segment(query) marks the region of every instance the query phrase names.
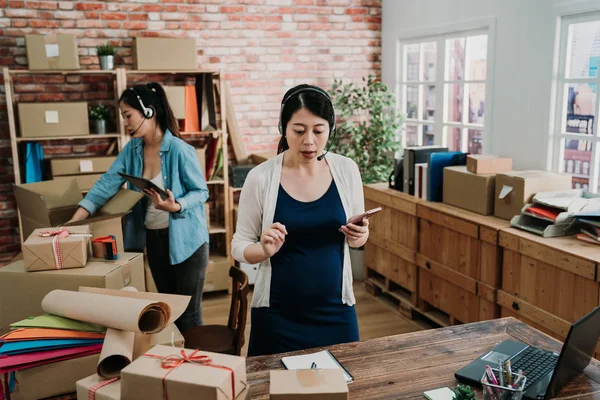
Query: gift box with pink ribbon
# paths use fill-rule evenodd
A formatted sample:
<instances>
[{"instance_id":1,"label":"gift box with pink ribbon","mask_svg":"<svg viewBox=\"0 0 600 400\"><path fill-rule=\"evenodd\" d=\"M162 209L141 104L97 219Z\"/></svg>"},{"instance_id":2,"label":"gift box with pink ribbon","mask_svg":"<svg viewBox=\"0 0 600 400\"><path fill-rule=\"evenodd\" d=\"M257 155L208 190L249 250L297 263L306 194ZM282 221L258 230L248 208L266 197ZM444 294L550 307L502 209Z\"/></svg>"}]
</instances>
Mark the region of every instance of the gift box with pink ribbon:
<instances>
[{"instance_id":1,"label":"gift box with pink ribbon","mask_svg":"<svg viewBox=\"0 0 600 400\"><path fill-rule=\"evenodd\" d=\"M26 271L58 270L63 269L84 267L87 263L91 237L89 225L83 225L79 226L35 229L32 233L22 245L24 267Z\"/></svg>"},{"instance_id":2,"label":"gift box with pink ribbon","mask_svg":"<svg viewBox=\"0 0 600 400\"><path fill-rule=\"evenodd\" d=\"M158 345L152 348L130 364L121 371L121 400L166 400L171 399L235 400L246 388L246 362L244 357L235 356L188 349L177 349L167 346Z\"/></svg>"}]
</instances>

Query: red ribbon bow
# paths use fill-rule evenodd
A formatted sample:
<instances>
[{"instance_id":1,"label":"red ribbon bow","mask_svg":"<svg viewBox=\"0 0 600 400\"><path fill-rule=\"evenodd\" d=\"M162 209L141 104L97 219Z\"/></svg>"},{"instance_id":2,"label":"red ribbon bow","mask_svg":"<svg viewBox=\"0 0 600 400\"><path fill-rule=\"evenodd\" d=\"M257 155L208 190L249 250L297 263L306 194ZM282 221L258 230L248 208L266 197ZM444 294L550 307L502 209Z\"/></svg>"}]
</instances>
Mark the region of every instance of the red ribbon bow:
<instances>
[{"instance_id":1,"label":"red ribbon bow","mask_svg":"<svg viewBox=\"0 0 600 400\"><path fill-rule=\"evenodd\" d=\"M62 269L63 265L63 261L60 246L60 239L64 238L69 236L69 231L65 228L61 228L42 232L38 235L41 237L53 237L52 244L55 263L55 269Z\"/></svg>"},{"instance_id":2,"label":"red ribbon bow","mask_svg":"<svg viewBox=\"0 0 600 400\"><path fill-rule=\"evenodd\" d=\"M183 363L189 363L207 366L213 368L217 368L231 372L231 377L232 393L231 400L235 400L235 378L233 369L223 366L212 364L212 358L207 355L196 355L200 350L195 350L189 355L187 355L184 349L180 349L180 354L176 354L167 356L162 356L150 354L144 354L143 356L161 359L161 368L170 370L162 377L163 396L164 400L168 400L168 396L166 384L166 379L169 374Z\"/></svg>"}]
</instances>

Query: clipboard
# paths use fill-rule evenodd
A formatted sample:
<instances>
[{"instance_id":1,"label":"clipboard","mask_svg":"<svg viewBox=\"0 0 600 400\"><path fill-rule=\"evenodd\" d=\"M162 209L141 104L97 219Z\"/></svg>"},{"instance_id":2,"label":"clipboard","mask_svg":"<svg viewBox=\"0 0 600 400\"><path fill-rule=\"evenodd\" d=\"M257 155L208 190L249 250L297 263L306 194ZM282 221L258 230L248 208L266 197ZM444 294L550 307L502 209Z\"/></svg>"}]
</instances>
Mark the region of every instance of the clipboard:
<instances>
[{"instance_id":1,"label":"clipboard","mask_svg":"<svg viewBox=\"0 0 600 400\"><path fill-rule=\"evenodd\" d=\"M143 193L146 195L145 190L148 189L153 189L158 192L162 200L168 199L169 197L165 190L162 189L155 184L149 180L145 178L132 176L124 173L118 172L119 175L124 179L129 182L136 187Z\"/></svg>"},{"instance_id":2,"label":"clipboard","mask_svg":"<svg viewBox=\"0 0 600 400\"><path fill-rule=\"evenodd\" d=\"M342 369L346 382L347 383L352 383L355 379L346 368L342 366L335 356L328 350L324 350L319 352L294 356L290 356L281 358L281 361L287 370L310 369Z\"/></svg>"}]
</instances>

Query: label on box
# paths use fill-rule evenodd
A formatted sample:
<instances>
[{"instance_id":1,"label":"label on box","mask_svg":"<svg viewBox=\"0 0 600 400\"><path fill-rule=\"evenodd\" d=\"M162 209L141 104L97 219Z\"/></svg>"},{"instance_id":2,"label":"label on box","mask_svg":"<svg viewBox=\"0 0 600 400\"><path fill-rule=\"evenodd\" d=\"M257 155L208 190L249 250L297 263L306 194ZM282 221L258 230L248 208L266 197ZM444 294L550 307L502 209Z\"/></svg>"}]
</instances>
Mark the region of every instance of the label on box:
<instances>
[{"instance_id":1,"label":"label on box","mask_svg":"<svg viewBox=\"0 0 600 400\"><path fill-rule=\"evenodd\" d=\"M58 111L49 110L45 112L45 123L52 124L58 124L59 122L59 115Z\"/></svg>"},{"instance_id":2,"label":"label on box","mask_svg":"<svg viewBox=\"0 0 600 400\"><path fill-rule=\"evenodd\" d=\"M92 160L80 160L79 164L80 170L80 172L93 172L93 164Z\"/></svg>"},{"instance_id":3,"label":"label on box","mask_svg":"<svg viewBox=\"0 0 600 400\"><path fill-rule=\"evenodd\" d=\"M504 185L499 195L499 199L503 199L514 189L510 186L508 186Z\"/></svg>"},{"instance_id":4,"label":"label on box","mask_svg":"<svg viewBox=\"0 0 600 400\"><path fill-rule=\"evenodd\" d=\"M46 57L50 58L59 56L59 45L57 44L46 44L45 47L46 53Z\"/></svg>"},{"instance_id":5,"label":"label on box","mask_svg":"<svg viewBox=\"0 0 600 400\"><path fill-rule=\"evenodd\" d=\"M123 281L124 287L129 286L131 282L131 268L129 263L123 265L121 269L122 271ZM118 248L117 251L119 250Z\"/></svg>"}]
</instances>

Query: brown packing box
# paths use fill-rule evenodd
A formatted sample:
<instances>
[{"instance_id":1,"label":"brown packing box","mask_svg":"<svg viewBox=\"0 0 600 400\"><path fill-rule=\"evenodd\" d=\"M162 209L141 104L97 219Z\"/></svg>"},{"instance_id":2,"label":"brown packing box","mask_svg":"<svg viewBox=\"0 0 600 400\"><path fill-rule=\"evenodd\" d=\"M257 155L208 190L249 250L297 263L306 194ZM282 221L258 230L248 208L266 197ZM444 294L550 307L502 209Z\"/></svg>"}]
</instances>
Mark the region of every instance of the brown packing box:
<instances>
[{"instance_id":1,"label":"brown packing box","mask_svg":"<svg viewBox=\"0 0 600 400\"><path fill-rule=\"evenodd\" d=\"M17 185L13 186L15 196L21 216L23 238L28 237L34 229L51 227L65 224L73 215L82 197L81 191L75 179L71 178L65 179ZM73 225L90 225L92 238L109 235L115 235L117 239L117 250L120 254L124 249L121 219L143 196L141 193L125 189L122 189L92 216Z\"/></svg>"},{"instance_id":2,"label":"brown packing box","mask_svg":"<svg viewBox=\"0 0 600 400\"><path fill-rule=\"evenodd\" d=\"M480 175L469 172L465 166L444 167L443 180L443 202L445 203L483 215L492 215L494 212L494 192L496 175L490 174L484 175Z\"/></svg>"},{"instance_id":3,"label":"brown packing box","mask_svg":"<svg viewBox=\"0 0 600 400\"><path fill-rule=\"evenodd\" d=\"M134 63L134 69L141 70L158 70L162 71L193 70L198 70L196 38L149 38L137 37L134 41L132 52ZM159 57L155 56L158 54L162 55Z\"/></svg>"},{"instance_id":4,"label":"brown packing box","mask_svg":"<svg viewBox=\"0 0 600 400\"><path fill-rule=\"evenodd\" d=\"M348 387L341 369L312 369L310 370L270 370L270 400L307 400L311 399L346 400L349 395Z\"/></svg>"},{"instance_id":5,"label":"brown packing box","mask_svg":"<svg viewBox=\"0 0 600 400\"><path fill-rule=\"evenodd\" d=\"M228 289L230 281L229 274L230 265L227 257L218 256L211 254L209 259L209 263L207 267L205 278L204 291L208 292L213 291L219 291Z\"/></svg>"},{"instance_id":6,"label":"brown packing box","mask_svg":"<svg viewBox=\"0 0 600 400\"><path fill-rule=\"evenodd\" d=\"M55 181L62 180L70 180L75 179L81 191L89 191L93 186L102 176L102 174L83 174L85 175L65 176L59 176L54 178Z\"/></svg>"},{"instance_id":7,"label":"brown packing box","mask_svg":"<svg viewBox=\"0 0 600 400\"><path fill-rule=\"evenodd\" d=\"M169 104L173 112L175 119L180 120L185 118L185 86L164 86L165 92L166 92Z\"/></svg>"},{"instance_id":8,"label":"brown packing box","mask_svg":"<svg viewBox=\"0 0 600 400\"><path fill-rule=\"evenodd\" d=\"M166 378L167 394L169 398L183 400L190 399L216 400L235 399L246 387L246 361L244 357L207 352L197 352L196 356L210 356L212 366L201 364L186 362L171 370ZM167 371L161 366L161 359L142 355L121 371L121 400L163 400L163 379ZM160 357L169 357L180 352L173 352L173 347L160 345L152 348L145 354L150 354ZM186 349L185 352L189 357L195 350ZM234 380L234 393L232 397L232 373Z\"/></svg>"},{"instance_id":9,"label":"brown packing box","mask_svg":"<svg viewBox=\"0 0 600 400\"><path fill-rule=\"evenodd\" d=\"M508 172L512 171L512 159L495 155L467 155L467 170L472 173L477 174L495 174Z\"/></svg>"},{"instance_id":10,"label":"brown packing box","mask_svg":"<svg viewBox=\"0 0 600 400\"><path fill-rule=\"evenodd\" d=\"M66 228L68 236L58 239L54 236L46 236L47 233L57 229L58 228L48 228L36 229L25 241L22 245L24 267L26 271L38 271L59 269L59 267L56 263L56 253L53 243L56 239L60 248L60 256L62 259L62 268L66 269L71 268L80 268L85 266L87 262L90 244L90 229L88 225L82 225Z\"/></svg>"},{"instance_id":11,"label":"brown packing box","mask_svg":"<svg viewBox=\"0 0 600 400\"><path fill-rule=\"evenodd\" d=\"M50 291L58 289L78 291L80 286L120 289L126 286L133 286L140 291L145 291L143 253L120 253L118 259L114 261L88 261L85 268L66 269L31 273L26 272L24 268L24 262L20 260L0 268L0 333L7 333L10 324L32 316L44 315L41 305L42 300Z\"/></svg>"},{"instance_id":12,"label":"brown packing box","mask_svg":"<svg viewBox=\"0 0 600 400\"><path fill-rule=\"evenodd\" d=\"M568 174L537 170L531 170L527 171L515 171L508 173L498 174L496 178L494 215L499 218L509 220L516 215L520 215L524 205L531 202L533 197L536 193L548 191L563 191L572 189L572 177Z\"/></svg>"},{"instance_id":13,"label":"brown packing box","mask_svg":"<svg viewBox=\"0 0 600 400\"><path fill-rule=\"evenodd\" d=\"M63 361L18 371L16 377L19 383L18 387L23 400L32 400L76 392L76 382L96 373L100 354L97 354ZM150 335L136 334L134 352L134 358L151 347L159 344L172 345L172 336L174 347L184 348L184 339L182 335L174 324L171 324L159 333ZM40 382L46 382L41 386Z\"/></svg>"},{"instance_id":14,"label":"brown packing box","mask_svg":"<svg viewBox=\"0 0 600 400\"><path fill-rule=\"evenodd\" d=\"M99 389L95 393L95 400L121 400L121 381L117 380ZM77 400L89 400L88 394L91 387L103 381L97 374L93 375L76 382L77 394ZM247 388L242 391L236 398L236 400L250 400L250 390Z\"/></svg>"},{"instance_id":15,"label":"brown packing box","mask_svg":"<svg viewBox=\"0 0 600 400\"><path fill-rule=\"evenodd\" d=\"M69 175L100 173L106 172L114 162L116 160L116 156L103 156L101 157L88 157L82 158L78 157L60 158L51 158L50 163L51 173L53 177Z\"/></svg>"},{"instance_id":16,"label":"brown packing box","mask_svg":"<svg viewBox=\"0 0 600 400\"><path fill-rule=\"evenodd\" d=\"M254 153L250 155L250 156L252 160L253 164L258 165L263 162L268 160L269 159L274 157L277 155L276 151L266 151L268 152Z\"/></svg>"},{"instance_id":17,"label":"brown packing box","mask_svg":"<svg viewBox=\"0 0 600 400\"><path fill-rule=\"evenodd\" d=\"M48 34L46 35L33 34L29 35L25 35L25 40L28 63L29 70L76 70L80 69L78 48L75 35L69 34Z\"/></svg>"},{"instance_id":18,"label":"brown packing box","mask_svg":"<svg viewBox=\"0 0 600 400\"><path fill-rule=\"evenodd\" d=\"M40 137L49 138L47 137L81 136L89 135L89 128L87 103L83 102L71 103L67 102L61 103L18 103L18 110L20 129L20 136L25 138Z\"/></svg>"}]
</instances>

